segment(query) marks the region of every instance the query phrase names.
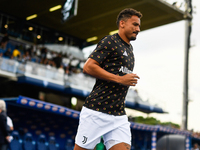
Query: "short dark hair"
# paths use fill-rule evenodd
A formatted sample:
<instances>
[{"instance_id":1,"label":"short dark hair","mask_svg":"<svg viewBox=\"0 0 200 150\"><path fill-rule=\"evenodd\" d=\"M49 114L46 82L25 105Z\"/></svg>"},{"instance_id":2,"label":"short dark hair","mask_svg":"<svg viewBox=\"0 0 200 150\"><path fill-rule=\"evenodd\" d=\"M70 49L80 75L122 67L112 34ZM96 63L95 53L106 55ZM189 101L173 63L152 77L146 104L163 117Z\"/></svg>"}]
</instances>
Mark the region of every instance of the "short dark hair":
<instances>
[{"instance_id":1,"label":"short dark hair","mask_svg":"<svg viewBox=\"0 0 200 150\"><path fill-rule=\"evenodd\" d=\"M142 16L141 12L138 11L134 9L130 8L125 8L127 9L122 10L117 17L117 19L116 23L119 28L119 23L121 20L125 20L130 18L135 15L136 17L137 15L140 19Z\"/></svg>"}]
</instances>

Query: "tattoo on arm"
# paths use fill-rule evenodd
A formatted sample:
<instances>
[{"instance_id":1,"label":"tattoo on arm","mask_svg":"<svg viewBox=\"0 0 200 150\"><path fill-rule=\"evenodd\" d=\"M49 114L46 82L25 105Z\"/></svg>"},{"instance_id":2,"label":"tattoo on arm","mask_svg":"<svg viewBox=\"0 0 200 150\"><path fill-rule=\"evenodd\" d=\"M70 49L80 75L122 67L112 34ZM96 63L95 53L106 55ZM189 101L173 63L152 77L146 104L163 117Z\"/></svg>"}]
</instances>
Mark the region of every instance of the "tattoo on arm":
<instances>
[{"instance_id":1,"label":"tattoo on arm","mask_svg":"<svg viewBox=\"0 0 200 150\"><path fill-rule=\"evenodd\" d=\"M126 144L124 144L127 150L130 150L130 145L125 143Z\"/></svg>"}]
</instances>

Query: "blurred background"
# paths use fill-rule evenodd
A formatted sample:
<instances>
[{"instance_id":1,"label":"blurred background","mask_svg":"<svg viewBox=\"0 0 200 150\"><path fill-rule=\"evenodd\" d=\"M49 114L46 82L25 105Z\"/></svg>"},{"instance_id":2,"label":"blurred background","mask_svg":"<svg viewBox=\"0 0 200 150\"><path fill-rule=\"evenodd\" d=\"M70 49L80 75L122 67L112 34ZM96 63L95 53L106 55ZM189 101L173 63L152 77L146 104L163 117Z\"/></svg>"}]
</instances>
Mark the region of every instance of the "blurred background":
<instances>
[{"instance_id":1,"label":"blurred background","mask_svg":"<svg viewBox=\"0 0 200 150\"><path fill-rule=\"evenodd\" d=\"M14 139L11 143L10 150L19 146L19 150L28 148L39 149L40 146L43 149L72 149L74 145L74 140L78 124L79 114L85 99L89 94L95 82L94 78L82 73L83 66L88 56L95 48L98 41L103 37L107 35L117 33L116 18L118 14L122 9L130 7L140 11L143 15L141 22L141 31L138 35L136 41L131 42L134 48L135 62L134 72L141 76L137 86L130 88L127 95L125 104L127 114L131 123L131 130L133 134L132 141L132 149L143 150L152 149L156 149L156 142L163 136L169 134L179 134L188 137L189 143L187 148L191 148L194 143L200 143L200 130L198 116L200 80L199 56L200 40L198 36L200 32L199 25L199 11L200 1L196 0L154 0L150 1L146 0L129 0L125 1L119 0L100 1L82 0L49 0L48 2L39 0L31 1L18 0L10 2L5 0L1 0L0 13L0 98L6 102L7 108L7 115L12 119L14 127L13 135ZM100 149L97 145L96 149Z\"/></svg>"}]
</instances>

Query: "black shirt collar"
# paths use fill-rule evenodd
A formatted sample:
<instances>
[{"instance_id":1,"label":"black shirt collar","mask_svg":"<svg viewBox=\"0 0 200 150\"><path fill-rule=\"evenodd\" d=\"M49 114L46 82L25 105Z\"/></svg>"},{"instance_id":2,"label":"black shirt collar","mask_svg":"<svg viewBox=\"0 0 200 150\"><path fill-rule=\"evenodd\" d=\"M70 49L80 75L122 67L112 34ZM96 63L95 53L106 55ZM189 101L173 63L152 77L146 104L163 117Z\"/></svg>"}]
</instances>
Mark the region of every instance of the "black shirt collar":
<instances>
[{"instance_id":1,"label":"black shirt collar","mask_svg":"<svg viewBox=\"0 0 200 150\"><path fill-rule=\"evenodd\" d=\"M122 39L119 35L118 33L114 34L120 39L121 39L122 42L129 48L133 51L133 48L131 44L129 44Z\"/></svg>"},{"instance_id":2,"label":"black shirt collar","mask_svg":"<svg viewBox=\"0 0 200 150\"><path fill-rule=\"evenodd\" d=\"M121 38L121 40L126 46L130 47L131 44L129 44L122 39L117 32L116 35L120 40Z\"/></svg>"}]
</instances>

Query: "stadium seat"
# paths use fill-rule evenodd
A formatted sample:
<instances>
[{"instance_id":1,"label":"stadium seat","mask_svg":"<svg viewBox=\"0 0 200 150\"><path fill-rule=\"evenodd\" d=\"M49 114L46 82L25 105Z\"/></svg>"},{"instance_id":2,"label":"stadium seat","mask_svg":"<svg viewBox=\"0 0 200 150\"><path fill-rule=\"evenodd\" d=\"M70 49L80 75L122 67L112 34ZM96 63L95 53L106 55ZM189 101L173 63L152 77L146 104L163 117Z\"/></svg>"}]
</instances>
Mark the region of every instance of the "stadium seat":
<instances>
[{"instance_id":1,"label":"stadium seat","mask_svg":"<svg viewBox=\"0 0 200 150\"><path fill-rule=\"evenodd\" d=\"M36 62L36 58L31 58L31 62Z\"/></svg>"},{"instance_id":2,"label":"stadium seat","mask_svg":"<svg viewBox=\"0 0 200 150\"><path fill-rule=\"evenodd\" d=\"M56 72L55 76L55 80L62 81L64 80L64 74L57 72Z\"/></svg>"},{"instance_id":3,"label":"stadium seat","mask_svg":"<svg viewBox=\"0 0 200 150\"><path fill-rule=\"evenodd\" d=\"M21 140L18 132L19 131L13 131L12 134L13 139L12 140L10 144L10 150L22 150L22 138Z\"/></svg>"},{"instance_id":4,"label":"stadium seat","mask_svg":"<svg viewBox=\"0 0 200 150\"><path fill-rule=\"evenodd\" d=\"M1 63L1 69L3 70L7 70L7 59L4 58Z\"/></svg>"},{"instance_id":5,"label":"stadium seat","mask_svg":"<svg viewBox=\"0 0 200 150\"><path fill-rule=\"evenodd\" d=\"M24 137L24 142L23 147L24 145L24 150L35 150L35 141L34 141L31 133L26 133Z\"/></svg>"},{"instance_id":6,"label":"stadium seat","mask_svg":"<svg viewBox=\"0 0 200 150\"><path fill-rule=\"evenodd\" d=\"M74 147L72 139L67 139L66 144L66 150L73 150Z\"/></svg>"},{"instance_id":7,"label":"stadium seat","mask_svg":"<svg viewBox=\"0 0 200 150\"><path fill-rule=\"evenodd\" d=\"M37 147L37 150L47 150L48 146L48 144L46 140L46 136L44 134L40 134L42 135L39 135L39 137L37 141L37 145L36 143Z\"/></svg>"},{"instance_id":8,"label":"stadium seat","mask_svg":"<svg viewBox=\"0 0 200 150\"><path fill-rule=\"evenodd\" d=\"M46 77L50 79L53 79L55 75L57 70L53 68L49 69L47 69L46 72Z\"/></svg>"},{"instance_id":9,"label":"stadium seat","mask_svg":"<svg viewBox=\"0 0 200 150\"><path fill-rule=\"evenodd\" d=\"M39 64L37 69L38 69L37 75L40 76L45 77L46 75L46 66L44 66L40 65L39 67Z\"/></svg>"},{"instance_id":10,"label":"stadium seat","mask_svg":"<svg viewBox=\"0 0 200 150\"><path fill-rule=\"evenodd\" d=\"M57 144L54 136L50 136L49 139L49 150L58 150L59 149L59 145Z\"/></svg>"},{"instance_id":11,"label":"stadium seat","mask_svg":"<svg viewBox=\"0 0 200 150\"><path fill-rule=\"evenodd\" d=\"M20 74L24 74L25 72L25 65L21 63L20 62L17 68L17 73Z\"/></svg>"},{"instance_id":12,"label":"stadium seat","mask_svg":"<svg viewBox=\"0 0 200 150\"><path fill-rule=\"evenodd\" d=\"M4 54L6 50L0 48L0 53L3 53Z\"/></svg>"},{"instance_id":13,"label":"stadium seat","mask_svg":"<svg viewBox=\"0 0 200 150\"><path fill-rule=\"evenodd\" d=\"M7 67L7 71L14 73L16 72L16 61L14 60L8 60L7 64L8 66Z\"/></svg>"},{"instance_id":14,"label":"stadium seat","mask_svg":"<svg viewBox=\"0 0 200 150\"><path fill-rule=\"evenodd\" d=\"M26 65L25 66L25 71L26 73L30 73L31 75L32 71L32 66L28 64Z\"/></svg>"}]
</instances>

